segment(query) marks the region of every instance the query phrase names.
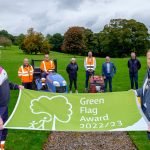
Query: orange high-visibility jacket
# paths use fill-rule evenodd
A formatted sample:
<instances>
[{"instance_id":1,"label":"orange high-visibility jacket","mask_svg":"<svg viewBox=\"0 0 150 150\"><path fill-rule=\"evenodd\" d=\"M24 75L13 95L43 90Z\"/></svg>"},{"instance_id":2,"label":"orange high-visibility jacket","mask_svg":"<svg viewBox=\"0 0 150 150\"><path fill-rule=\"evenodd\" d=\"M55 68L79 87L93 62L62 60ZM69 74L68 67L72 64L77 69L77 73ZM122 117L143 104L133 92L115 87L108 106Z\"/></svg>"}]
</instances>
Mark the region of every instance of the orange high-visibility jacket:
<instances>
[{"instance_id":1,"label":"orange high-visibility jacket","mask_svg":"<svg viewBox=\"0 0 150 150\"><path fill-rule=\"evenodd\" d=\"M40 67L40 68L43 72L52 71L55 69L55 65L53 60L49 60L51 61L42 61Z\"/></svg>"},{"instance_id":2,"label":"orange high-visibility jacket","mask_svg":"<svg viewBox=\"0 0 150 150\"><path fill-rule=\"evenodd\" d=\"M90 57L86 57L84 62L84 66L86 70L95 70L96 66L96 61L95 57L91 57L90 59Z\"/></svg>"},{"instance_id":3,"label":"orange high-visibility jacket","mask_svg":"<svg viewBox=\"0 0 150 150\"><path fill-rule=\"evenodd\" d=\"M30 64L29 66L21 66L18 71L18 75L20 79L21 78L22 83L26 83L34 81L33 80L33 68Z\"/></svg>"}]
</instances>

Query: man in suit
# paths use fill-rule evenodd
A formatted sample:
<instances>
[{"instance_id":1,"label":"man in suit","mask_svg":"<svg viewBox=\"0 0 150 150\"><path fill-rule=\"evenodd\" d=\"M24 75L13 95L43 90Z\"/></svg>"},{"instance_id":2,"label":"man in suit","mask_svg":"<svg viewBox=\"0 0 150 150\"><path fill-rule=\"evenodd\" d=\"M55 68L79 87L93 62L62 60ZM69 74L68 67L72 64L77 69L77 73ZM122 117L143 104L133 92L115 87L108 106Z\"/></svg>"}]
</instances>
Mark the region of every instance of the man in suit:
<instances>
[{"instance_id":1,"label":"man in suit","mask_svg":"<svg viewBox=\"0 0 150 150\"><path fill-rule=\"evenodd\" d=\"M140 62L136 57L136 56L135 52L131 52L131 59L128 60L128 63L129 73L131 85L131 89L134 89L134 82L135 84L135 88L138 89L138 71L139 71L141 67L141 63Z\"/></svg>"},{"instance_id":2,"label":"man in suit","mask_svg":"<svg viewBox=\"0 0 150 150\"><path fill-rule=\"evenodd\" d=\"M111 62L110 63L110 58L108 55L106 58L106 62L102 64L102 75L104 76L105 86L105 93L107 90L107 84L109 81L109 91L112 92L112 79L115 73L116 73L116 69L115 65Z\"/></svg>"},{"instance_id":3,"label":"man in suit","mask_svg":"<svg viewBox=\"0 0 150 150\"><path fill-rule=\"evenodd\" d=\"M137 96L141 98L141 106L142 110L146 117L148 121L148 137L150 141L150 50L148 50L147 55L147 65L148 67L147 71L143 84L142 88L136 90Z\"/></svg>"}]
</instances>

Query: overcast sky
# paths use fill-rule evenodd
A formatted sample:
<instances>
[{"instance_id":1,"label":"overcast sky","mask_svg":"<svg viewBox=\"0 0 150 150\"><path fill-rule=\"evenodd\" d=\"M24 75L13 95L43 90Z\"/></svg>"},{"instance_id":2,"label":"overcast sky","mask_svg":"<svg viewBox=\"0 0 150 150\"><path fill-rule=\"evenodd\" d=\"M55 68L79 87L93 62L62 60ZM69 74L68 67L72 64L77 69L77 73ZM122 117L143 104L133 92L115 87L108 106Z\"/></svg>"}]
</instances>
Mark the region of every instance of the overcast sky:
<instances>
[{"instance_id":1,"label":"overcast sky","mask_svg":"<svg viewBox=\"0 0 150 150\"><path fill-rule=\"evenodd\" d=\"M11 33L17 35L21 33L26 33L26 31L29 27L33 27L37 31L39 31L45 34L50 33L50 34L59 33L63 33L71 26L83 26L91 29L95 32L102 30L105 24L109 23L110 19L123 18L130 19L132 18L137 20L146 24L149 29L150 27L150 0L0 0L0 30L5 29Z\"/></svg>"}]
</instances>

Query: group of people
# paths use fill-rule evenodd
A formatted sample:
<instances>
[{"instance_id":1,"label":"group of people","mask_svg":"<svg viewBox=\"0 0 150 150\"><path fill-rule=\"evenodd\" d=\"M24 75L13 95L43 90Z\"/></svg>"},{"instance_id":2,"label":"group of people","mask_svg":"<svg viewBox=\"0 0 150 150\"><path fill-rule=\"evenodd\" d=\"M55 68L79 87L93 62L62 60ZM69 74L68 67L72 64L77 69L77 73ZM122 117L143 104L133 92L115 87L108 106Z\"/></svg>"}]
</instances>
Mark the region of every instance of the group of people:
<instances>
[{"instance_id":1,"label":"group of people","mask_svg":"<svg viewBox=\"0 0 150 150\"><path fill-rule=\"evenodd\" d=\"M34 70L32 66L32 65L29 64L29 61L26 57L23 62L23 65L20 66L18 72L18 76L21 80L22 84L24 87L24 88L28 89L32 89L33 79ZM49 59L49 55L47 54L45 54L44 59L41 63L40 66L41 74L41 78L42 82L45 81L47 75L51 72L55 70L55 66L54 61Z\"/></svg>"},{"instance_id":2,"label":"group of people","mask_svg":"<svg viewBox=\"0 0 150 150\"><path fill-rule=\"evenodd\" d=\"M16 90L25 88L30 89L32 89L32 84L34 71L32 66L29 64L29 60L25 57L23 65L19 68L18 72L18 76L21 78L22 84L23 85L12 84L14 83L9 82L7 73L6 72L1 66L0 69L0 149L4 149L4 146L7 135L7 129L3 129L3 124L7 121L8 117L8 105L10 97L10 89L12 89ZM136 58L136 55L133 51L131 54L131 58L128 62L129 73L131 84L131 89L133 89L135 84L136 91L137 96L141 98L141 107L148 121L148 136L150 140L150 50L148 50L146 55L147 57L147 72L145 77L144 80L142 88L138 89L138 71L141 67L141 65L140 61ZM116 68L114 64L110 61L110 57L108 55L106 58L106 62L102 64L102 74L105 80L105 92L107 87L107 83L109 82L109 91L112 92L112 78L116 72ZM92 52L89 52L87 57L85 58L84 63L85 70L86 74L85 86L85 90L87 90L88 86L88 81L90 76L94 75L94 74L96 67L96 58L92 56ZM67 66L66 70L69 75L70 83L70 91L72 91L72 84L74 81L74 85L77 93L77 76L78 66L76 62L75 58L72 58L70 63ZM42 79L45 79L48 74L55 69L55 65L53 61L49 59L49 55L46 54L44 60L42 61L40 66Z\"/></svg>"},{"instance_id":3,"label":"group of people","mask_svg":"<svg viewBox=\"0 0 150 150\"><path fill-rule=\"evenodd\" d=\"M116 72L116 68L114 64L111 62L110 61L110 57L108 56L106 57L106 61L107 62L103 63L102 68L102 76L104 77L105 81L105 91L107 91L107 85L109 82L109 91L112 92L112 78ZM88 56L85 58L84 62L85 74L86 72L85 77L86 75L85 84L85 92L89 91L88 90L88 86L89 78L92 76L94 76L96 67L96 58L92 56L92 52L90 52L92 51L88 52ZM74 58L72 58L70 64L68 64L67 69L66 67L67 72L69 75L70 87L69 85L70 89L70 93L72 93L72 84L74 81L74 85L76 93L78 92L77 89L77 76L78 66L76 62L76 59Z\"/></svg>"},{"instance_id":4,"label":"group of people","mask_svg":"<svg viewBox=\"0 0 150 150\"><path fill-rule=\"evenodd\" d=\"M128 61L129 74L131 86L131 89L134 89L134 85L137 90L138 88L138 71L140 70L141 66L141 65L140 61L136 58L136 54L135 52L131 52L131 57ZM102 75L104 79L105 85L105 93L107 90L107 86L109 82L109 91L112 92L112 79L114 75L115 73L116 75L116 66L110 61L110 57L108 56L106 56L106 60L102 65ZM92 56L92 52L90 51L84 61L84 67L86 72L85 87L85 92L89 91L88 90L88 86L89 78L92 76L94 76L96 67L96 58ZM69 74L70 88L70 93L72 93L72 83L74 82L75 91L77 92L77 76L78 66L75 58L72 58L70 63L67 67L66 69L68 74Z\"/></svg>"},{"instance_id":5,"label":"group of people","mask_svg":"<svg viewBox=\"0 0 150 150\"><path fill-rule=\"evenodd\" d=\"M22 66L19 68L18 73L19 78L21 78L22 85L26 88L28 89L32 89L33 76L34 72L33 67L29 64L29 60L26 58L25 58ZM134 84L135 86L135 88L138 89L138 71L139 71L141 67L141 63L140 62L136 57L136 56L135 52L132 52L131 55L131 59L128 60L129 75L131 83L131 89L134 89ZM109 91L112 92L112 79L114 75L116 72L116 68L114 64L110 61L110 57L108 56L107 55L106 60L102 65L102 75L104 79L105 83L105 93L107 90L107 86L109 82ZM92 52L90 51L84 61L84 66L86 74L85 75L85 89L86 93L88 90L88 86L89 78L92 76L94 76L96 67L96 58L92 56ZM78 93L77 86L77 73L79 68L75 58L72 58L69 64L67 65L66 70L68 74L70 83L69 85L70 93L72 93L72 84L74 83L75 92ZM42 82L44 82L46 78L47 75L51 72L55 70L55 65L54 61L50 59L48 54L47 53L44 57L44 59L41 63L40 67L41 71L41 78Z\"/></svg>"},{"instance_id":6,"label":"group of people","mask_svg":"<svg viewBox=\"0 0 150 150\"><path fill-rule=\"evenodd\" d=\"M27 89L32 89L32 85L33 79L34 70L32 66L29 63L29 61L26 57L23 62L23 65L20 66L18 72L18 76L21 80L23 86ZM107 84L109 81L109 89L111 93L112 91L112 78L116 72L116 68L114 64L111 62L110 61L110 57L108 56L106 57L106 61L102 66L102 75L104 76L105 82L105 89L107 89ZM92 56L92 52L90 51L84 61L84 66L86 74L85 85L85 90L87 93L88 89L88 84L90 76L93 76L95 72L96 66L96 58ZM69 64L67 65L66 70L68 74L69 78L69 85L70 93L72 93L72 84L74 83L75 92L78 93L77 86L77 76L78 68L79 68L75 58L72 58ZM44 59L41 63L40 66L41 74L41 78L42 82L44 82L46 78L47 75L55 70L55 65L54 61L50 59L48 54L45 54Z\"/></svg>"}]
</instances>

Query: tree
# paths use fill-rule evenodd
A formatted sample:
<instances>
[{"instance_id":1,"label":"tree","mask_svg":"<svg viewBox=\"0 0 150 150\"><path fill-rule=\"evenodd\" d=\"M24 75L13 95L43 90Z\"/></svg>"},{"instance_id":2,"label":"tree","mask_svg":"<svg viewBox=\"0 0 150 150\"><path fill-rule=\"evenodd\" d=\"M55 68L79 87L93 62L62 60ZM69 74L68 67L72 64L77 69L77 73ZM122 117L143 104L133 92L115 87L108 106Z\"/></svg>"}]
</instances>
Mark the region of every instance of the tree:
<instances>
[{"instance_id":1,"label":"tree","mask_svg":"<svg viewBox=\"0 0 150 150\"><path fill-rule=\"evenodd\" d=\"M9 33L7 33L9 32L5 30L1 30L0 33L0 37L5 37L10 40L11 40L14 45L15 39L15 37Z\"/></svg>"},{"instance_id":2,"label":"tree","mask_svg":"<svg viewBox=\"0 0 150 150\"><path fill-rule=\"evenodd\" d=\"M48 35L47 33L46 38L51 45L52 43L52 38L53 36L49 34Z\"/></svg>"},{"instance_id":3,"label":"tree","mask_svg":"<svg viewBox=\"0 0 150 150\"><path fill-rule=\"evenodd\" d=\"M0 46L5 46L3 47L11 46L12 45L12 41L6 37L2 37L1 35L0 40Z\"/></svg>"},{"instance_id":4,"label":"tree","mask_svg":"<svg viewBox=\"0 0 150 150\"><path fill-rule=\"evenodd\" d=\"M60 53L63 42L63 38L64 39L62 35L59 33L57 33L52 36L49 34L48 33L47 38L49 42L52 46L52 49L55 51L59 51Z\"/></svg>"},{"instance_id":5,"label":"tree","mask_svg":"<svg viewBox=\"0 0 150 150\"><path fill-rule=\"evenodd\" d=\"M85 49L86 49L84 41L84 28L82 27L72 27L70 28L69 28L67 32L64 35L64 40L62 48L63 51L68 53L75 54L80 54L80 55L85 53Z\"/></svg>"},{"instance_id":6,"label":"tree","mask_svg":"<svg viewBox=\"0 0 150 150\"><path fill-rule=\"evenodd\" d=\"M105 25L103 31L100 32L99 38L101 45L102 51L105 55L109 55L115 57L117 57L129 55L132 50L135 50L136 53L140 55L144 54L146 50L148 47L148 30L144 24L136 21L132 19L131 20L121 19L112 19L109 24Z\"/></svg>"},{"instance_id":7,"label":"tree","mask_svg":"<svg viewBox=\"0 0 150 150\"><path fill-rule=\"evenodd\" d=\"M51 46L48 42L46 38L41 34L43 33L36 32L32 29L34 28L30 28L29 30L28 28L27 35L25 37L21 46L21 48L25 53L29 54L36 53L34 54L41 53L49 53Z\"/></svg>"},{"instance_id":8,"label":"tree","mask_svg":"<svg viewBox=\"0 0 150 150\"><path fill-rule=\"evenodd\" d=\"M21 34L15 37L15 45L18 45L20 49L21 47L21 46L25 38L25 35L23 34Z\"/></svg>"},{"instance_id":9,"label":"tree","mask_svg":"<svg viewBox=\"0 0 150 150\"><path fill-rule=\"evenodd\" d=\"M47 40L48 39L44 39L41 47L41 52L46 54L49 53L48 48L49 50L52 49L52 47Z\"/></svg>"},{"instance_id":10,"label":"tree","mask_svg":"<svg viewBox=\"0 0 150 150\"><path fill-rule=\"evenodd\" d=\"M46 96L42 96L36 99L33 99L31 102L30 109L33 114L37 115L41 115L41 119L38 124L39 124L38 129L40 128L45 129L46 122L47 123L53 122L52 123L52 130L54 131L56 128L56 122L67 123L70 121L72 114L72 106L68 101L68 100L65 96L59 95L58 96L54 96L50 98ZM43 114L45 114L45 116L43 119ZM34 126L31 127L35 128ZM33 123L36 124L36 122ZM48 108L50 107L51 109ZM57 110L56 108L57 106Z\"/></svg>"},{"instance_id":11,"label":"tree","mask_svg":"<svg viewBox=\"0 0 150 150\"><path fill-rule=\"evenodd\" d=\"M93 30L88 29L84 29L84 41L86 49L86 55L89 50L96 54L98 54L99 50L98 51L99 47L99 43L97 34L95 34L91 31Z\"/></svg>"},{"instance_id":12,"label":"tree","mask_svg":"<svg viewBox=\"0 0 150 150\"><path fill-rule=\"evenodd\" d=\"M92 51L94 54L98 55L100 51L100 45L99 34L93 33L92 30L83 28L84 27L71 27L65 34L64 36L63 51L66 52L74 54L84 55L88 55L87 54L88 51Z\"/></svg>"}]
</instances>

